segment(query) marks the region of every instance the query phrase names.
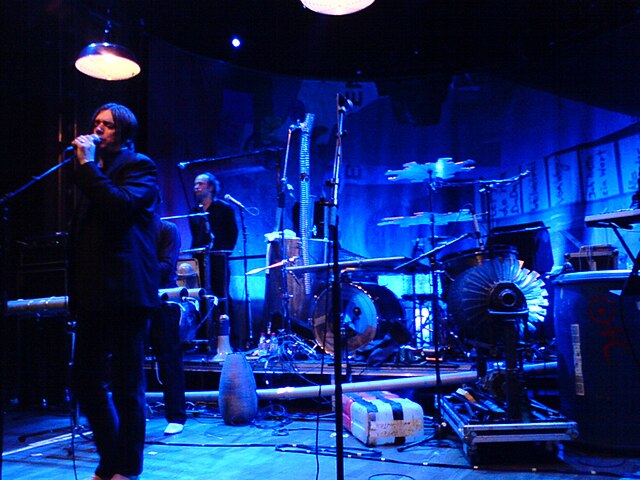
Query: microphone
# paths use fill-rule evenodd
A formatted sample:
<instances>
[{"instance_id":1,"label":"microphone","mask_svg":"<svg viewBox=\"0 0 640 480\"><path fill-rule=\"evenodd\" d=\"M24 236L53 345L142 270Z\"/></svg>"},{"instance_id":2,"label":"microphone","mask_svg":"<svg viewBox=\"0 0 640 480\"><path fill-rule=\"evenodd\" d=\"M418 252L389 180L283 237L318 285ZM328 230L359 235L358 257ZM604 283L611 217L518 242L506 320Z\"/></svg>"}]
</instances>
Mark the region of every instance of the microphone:
<instances>
[{"instance_id":1,"label":"microphone","mask_svg":"<svg viewBox=\"0 0 640 480\"><path fill-rule=\"evenodd\" d=\"M233 197L229 194L226 194L224 197L225 200L233 204L246 211L248 211L247 207L246 207L239 201Z\"/></svg>"},{"instance_id":2,"label":"microphone","mask_svg":"<svg viewBox=\"0 0 640 480\"><path fill-rule=\"evenodd\" d=\"M352 101L340 93L338 93L337 98L337 102L339 109L345 112L353 108L354 106Z\"/></svg>"},{"instance_id":3,"label":"microphone","mask_svg":"<svg viewBox=\"0 0 640 480\"><path fill-rule=\"evenodd\" d=\"M101 139L98 135L94 134L92 136L94 145L98 145L100 144L102 140ZM64 150L65 154L68 154L75 151L76 147L74 145L70 145Z\"/></svg>"}]
</instances>

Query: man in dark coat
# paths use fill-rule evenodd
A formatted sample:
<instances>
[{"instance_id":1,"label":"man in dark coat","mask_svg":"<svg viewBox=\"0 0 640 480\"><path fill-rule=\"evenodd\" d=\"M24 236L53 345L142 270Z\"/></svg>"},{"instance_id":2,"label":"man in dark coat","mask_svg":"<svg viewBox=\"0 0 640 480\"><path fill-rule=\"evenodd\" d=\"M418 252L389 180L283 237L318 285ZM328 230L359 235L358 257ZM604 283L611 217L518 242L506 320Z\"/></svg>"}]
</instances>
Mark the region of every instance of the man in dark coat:
<instances>
[{"instance_id":1,"label":"man in dark coat","mask_svg":"<svg viewBox=\"0 0 640 480\"><path fill-rule=\"evenodd\" d=\"M192 248L207 247L213 252L210 259L210 277L212 293L221 299L221 303L226 305L225 311L229 312L229 281L230 277L228 255L234 250L238 235L238 228L233 207L223 199L219 198L220 184L217 178L212 174L207 172L197 176L194 181L194 194L196 205L191 209L191 213L208 213L207 217L190 217L190 229L192 236Z\"/></svg>"},{"instance_id":2,"label":"man in dark coat","mask_svg":"<svg viewBox=\"0 0 640 480\"><path fill-rule=\"evenodd\" d=\"M162 386L165 409L165 416L168 423L164 433L170 435L182 432L186 420L185 379L183 363L183 350L180 334L180 306L176 303L163 303L151 319L150 339L152 348L157 361L159 377ZM180 233L177 226L173 223L158 217L156 221L157 249L157 255L160 271L160 288L175 288L177 284L176 266L178 261L181 244Z\"/></svg>"},{"instance_id":3,"label":"man in dark coat","mask_svg":"<svg viewBox=\"0 0 640 480\"><path fill-rule=\"evenodd\" d=\"M98 107L92 118L92 134L79 136L71 143L75 147L76 167L72 179L81 194L70 228L69 298L71 311L76 319L76 340L73 373L74 390L81 410L86 416L92 429L100 460L92 480L112 480L135 479L141 473L145 433L145 400L144 357L145 335L151 313L159 305L158 292L159 278L154 221L158 193L156 164L148 157L135 152L133 141L137 128L137 119L127 107L112 103Z\"/></svg>"}]
</instances>

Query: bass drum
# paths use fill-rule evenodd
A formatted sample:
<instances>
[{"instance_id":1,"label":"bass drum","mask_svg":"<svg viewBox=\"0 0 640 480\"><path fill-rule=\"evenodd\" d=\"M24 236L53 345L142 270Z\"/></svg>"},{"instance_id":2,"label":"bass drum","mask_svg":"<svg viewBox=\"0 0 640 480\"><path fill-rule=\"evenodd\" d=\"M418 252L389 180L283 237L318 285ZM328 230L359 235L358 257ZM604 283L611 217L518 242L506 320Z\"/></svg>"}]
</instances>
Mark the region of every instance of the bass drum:
<instances>
[{"instance_id":1,"label":"bass drum","mask_svg":"<svg viewBox=\"0 0 640 480\"><path fill-rule=\"evenodd\" d=\"M389 333L393 335L396 329L403 332L407 331L403 307L393 293L387 288L374 284L362 284L350 283L340 285L341 294L342 318L347 338L346 348L348 352L353 352L366 346L375 339L380 339ZM332 286L329 287L317 296L313 305L310 321L316 341L327 353L333 353L335 341L333 330Z\"/></svg>"}]
</instances>

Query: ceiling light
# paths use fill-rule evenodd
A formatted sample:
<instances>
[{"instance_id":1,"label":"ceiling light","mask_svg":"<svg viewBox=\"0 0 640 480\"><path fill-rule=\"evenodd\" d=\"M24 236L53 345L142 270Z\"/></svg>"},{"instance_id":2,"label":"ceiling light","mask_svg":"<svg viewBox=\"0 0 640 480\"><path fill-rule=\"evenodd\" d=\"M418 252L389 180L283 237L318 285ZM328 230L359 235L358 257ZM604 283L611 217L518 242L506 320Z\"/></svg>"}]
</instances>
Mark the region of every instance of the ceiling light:
<instances>
[{"instance_id":1,"label":"ceiling light","mask_svg":"<svg viewBox=\"0 0 640 480\"><path fill-rule=\"evenodd\" d=\"M134 55L131 51L124 47L106 42L101 43L92 43L83 49L75 63L76 68L81 72L92 77L105 80L122 80L131 78L140 73L141 69L136 60Z\"/></svg>"},{"instance_id":2,"label":"ceiling light","mask_svg":"<svg viewBox=\"0 0 640 480\"><path fill-rule=\"evenodd\" d=\"M125 47L111 43L108 41L111 30L111 22L107 21L106 27L104 31L104 38L102 43L92 43L85 47L80 53L75 63L75 67L81 72L94 78L112 81L129 79L139 74L141 69L133 53Z\"/></svg>"},{"instance_id":3,"label":"ceiling light","mask_svg":"<svg viewBox=\"0 0 640 480\"><path fill-rule=\"evenodd\" d=\"M309 9L318 13L330 15L345 15L357 12L371 5L375 0L301 0L304 6Z\"/></svg>"}]
</instances>

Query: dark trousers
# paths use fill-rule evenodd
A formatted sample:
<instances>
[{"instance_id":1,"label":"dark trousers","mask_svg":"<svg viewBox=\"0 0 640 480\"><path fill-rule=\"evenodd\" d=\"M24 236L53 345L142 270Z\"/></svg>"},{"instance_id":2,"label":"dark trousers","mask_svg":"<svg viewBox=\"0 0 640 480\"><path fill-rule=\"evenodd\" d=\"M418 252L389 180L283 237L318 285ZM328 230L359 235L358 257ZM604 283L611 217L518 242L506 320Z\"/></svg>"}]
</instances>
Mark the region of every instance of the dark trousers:
<instances>
[{"instance_id":1,"label":"dark trousers","mask_svg":"<svg viewBox=\"0 0 640 480\"><path fill-rule=\"evenodd\" d=\"M146 405L145 396L144 358L145 336L152 310L139 308L107 312L103 311L83 312L77 314L76 341L73 368L73 380L74 390L81 412L85 414L89 422L100 459L95 473L102 478L109 478L117 473L127 476L139 475L142 471L146 421L145 414Z\"/></svg>"},{"instance_id":2,"label":"dark trousers","mask_svg":"<svg viewBox=\"0 0 640 480\"><path fill-rule=\"evenodd\" d=\"M228 262L228 255L214 252L210 258L210 271L211 293L219 298L221 309L221 313L228 313L230 300L229 295L230 273Z\"/></svg>"},{"instance_id":3,"label":"dark trousers","mask_svg":"<svg viewBox=\"0 0 640 480\"><path fill-rule=\"evenodd\" d=\"M184 424L186 420L185 381L183 362L183 351L179 333L180 315L179 305L163 303L155 313L151 322L150 341L153 352L158 364L159 376L162 387L165 406L165 416L168 422Z\"/></svg>"}]
</instances>

